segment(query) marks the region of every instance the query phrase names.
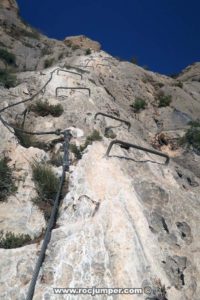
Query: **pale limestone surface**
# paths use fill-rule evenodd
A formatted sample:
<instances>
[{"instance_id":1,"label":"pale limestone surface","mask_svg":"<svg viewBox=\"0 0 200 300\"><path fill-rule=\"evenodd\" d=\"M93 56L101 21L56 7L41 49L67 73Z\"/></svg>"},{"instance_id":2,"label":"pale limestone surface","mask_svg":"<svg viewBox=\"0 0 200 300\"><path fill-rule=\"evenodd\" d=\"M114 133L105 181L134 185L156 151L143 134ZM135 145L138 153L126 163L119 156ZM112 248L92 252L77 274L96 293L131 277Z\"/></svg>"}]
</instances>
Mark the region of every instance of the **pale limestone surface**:
<instances>
[{"instance_id":1,"label":"pale limestone surface","mask_svg":"<svg viewBox=\"0 0 200 300\"><path fill-rule=\"evenodd\" d=\"M104 139L88 146L80 162L75 162L73 154L70 153L71 165L67 177L69 181L68 192L62 202L56 228L52 231L52 236L35 290L34 300L61 299L53 294L53 287L138 287L151 286L153 290L159 287L159 280L165 287L167 300L199 300L200 288L200 249L199 228L200 158L192 151L181 148L175 149L163 144L159 149L169 154L171 158L170 164L165 167L163 158L133 149L126 150L114 145L109 159L104 157L111 138L105 138L105 131L111 128L117 139L152 148L152 142L158 133L167 132L168 138L180 137L184 134L188 121L196 119L200 114L200 85L198 77L200 65L197 63L185 69L178 78L174 79L148 71L127 62L120 62L103 51L99 51L87 56L83 53L79 56L64 57L52 67L39 71L22 72L17 75L21 83L15 88L8 90L0 88L1 108L29 97L41 89L50 77L50 73L58 67L71 71L82 73L83 79L76 75L63 72L54 75L44 92L37 96L33 101L46 100L53 104L61 103L65 112L59 117L55 118L51 116L39 117L31 111L27 115L25 125L27 129L37 131L43 130L70 129L72 134L72 143L82 145L89 134L96 128ZM31 163L34 158L48 160L52 152L63 154L61 141L56 135L42 136L38 139L49 145L55 141L54 147L50 152L31 147L27 149L20 146L15 136L1 124L0 129L1 145L0 154L6 153L11 160L10 165L13 169L18 191L6 201L0 204L0 230L9 231L16 233L27 233L33 238L40 236L45 226L44 216L32 203L31 198L37 194L32 180ZM0 292L3 300L24 300L36 259L39 253L41 243L37 242L17 249L8 250L0 249ZM22 120L22 112L28 107L29 102L2 113L6 121ZM100 116L94 121L94 115L99 111L108 113L131 122L130 132L123 123ZM147 108L136 115L130 106L138 96L147 101ZM157 98L161 91L166 95L172 95L172 104L165 108L157 108ZM57 87L85 87L90 89L91 95L86 90L60 90L56 98L55 91ZM94 297L99 300L110 299L133 299L133 296L101 296ZM62 296L63 299L87 299L80 295L76 297ZM135 296L134 299L147 299L147 295ZM158 295L155 291L149 298L155 300ZM61 168L54 168L55 173L60 176ZM178 81L183 82L183 87L177 86ZM70 65L70 69L65 68Z\"/></svg>"}]
</instances>

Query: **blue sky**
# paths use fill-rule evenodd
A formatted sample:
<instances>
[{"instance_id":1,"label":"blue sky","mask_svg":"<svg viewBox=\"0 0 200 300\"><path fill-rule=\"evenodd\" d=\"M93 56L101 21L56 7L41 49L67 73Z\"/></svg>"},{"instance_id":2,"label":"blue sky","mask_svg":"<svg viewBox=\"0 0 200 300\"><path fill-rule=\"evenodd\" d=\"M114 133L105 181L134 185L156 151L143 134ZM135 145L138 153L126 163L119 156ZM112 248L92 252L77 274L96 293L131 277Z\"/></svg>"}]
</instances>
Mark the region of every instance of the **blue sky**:
<instances>
[{"instance_id":1,"label":"blue sky","mask_svg":"<svg viewBox=\"0 0 200 300\"><path fill-rule=\"evenodd\" d=\"M160 73L167 74L177 73L190 64L200 60L200 23L199 19L200 7L200 0L126 0L122 1L112 0L50 0L17 0L19 5L22 17L33 26L39 29L45 34L52 38L63 39L67 36L83 34L101 43L103 49L114 56L118 56L125 60L129 60L133 57L137 57L140 66L148 65L149 69Z\"/></svg>"}]
</instances>

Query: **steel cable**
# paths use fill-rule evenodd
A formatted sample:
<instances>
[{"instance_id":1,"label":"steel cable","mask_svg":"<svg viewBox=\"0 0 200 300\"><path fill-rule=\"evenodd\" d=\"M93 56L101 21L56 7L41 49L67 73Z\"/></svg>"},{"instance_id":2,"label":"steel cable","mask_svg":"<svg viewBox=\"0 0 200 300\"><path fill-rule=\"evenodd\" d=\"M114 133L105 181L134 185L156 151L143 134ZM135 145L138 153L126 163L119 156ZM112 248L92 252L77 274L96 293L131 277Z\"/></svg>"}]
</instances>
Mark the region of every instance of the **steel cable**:
<instances>
[{"instance_id":1,"label":"steel cable","mask_svg":"<svg viewBox=\"0 0 200 300\"><path fill-rule=\"evenodd\" d=\"M68 171L69 165L69 159L68 155L69 143L69 133L68 131L64 131L64 144L63 142L64 149L63 164L62 169L63 167L62 175L60 181L59 187L57 193L51 213L51 214L47 227L42 245L39 256L37 260L31 281L29 287L26 298L26 300L32 300L34 293L37 280L40 270L41 267L45 258L45 253L51 237L51 233L56 221L58 210L59 205L61 200L60 197L65 178L65 173L67 169Z\"/></svg>"}]
</instances>

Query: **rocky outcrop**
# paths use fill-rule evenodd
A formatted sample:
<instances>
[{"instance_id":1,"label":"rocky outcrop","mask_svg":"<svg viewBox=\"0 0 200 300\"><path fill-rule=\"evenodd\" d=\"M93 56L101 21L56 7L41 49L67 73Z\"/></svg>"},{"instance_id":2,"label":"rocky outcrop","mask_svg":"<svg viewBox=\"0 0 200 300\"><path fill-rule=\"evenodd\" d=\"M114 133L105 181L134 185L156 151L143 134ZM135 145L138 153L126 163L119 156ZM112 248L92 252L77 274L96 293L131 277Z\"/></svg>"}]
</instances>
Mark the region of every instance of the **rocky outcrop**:
<instances>
[{"instance_id":1,"label":"rocky outcrop","mask_svg":"<svg viewBox=\"0 0 200 300\"><path fill-rule=\"evenodd\" d=\"M18 12L19 9L18 6L17 2L14 0L1 0L0 7L1 8L7 9L8 10L12 10L14 12Z\"/></svg>"},{"instance_id":2,"label":"rocky outcrop","mask_svg":"<svg viewBox=\"0 0 200 300\"><path fill-rule=\"evenodd\" d=\"M16 56L16 62L15 69L20 71L27 70L36 70L51 66L52 65L62 58L84 54L86 49L89 48L97 52L100 48L100 44L86 37L82 36L68 38L64 41L60 41L48 38L30 26L20 18L18 7L16 1L12 0L3 0L0 4L0 37L1 41L0 45L0 49L5 49ZM0 65L2 65L1 58L0 56Z\"/></svg>"},{"instance_id":3,"label":"rocky outcrop","mask_svg":"<svg viewBox=\"0 0 200 300\"><path fill-rule=\"evenodd\" d=\"M70 44L71 45L76 47L77 46L81 48L90 49L94 50L95 51L99 51L101 47L100 43L92 40L87 37L83 35L81 35L79 36L67 37L64 41L65 44L68 45Z\"/></svg>"}]
</instances>

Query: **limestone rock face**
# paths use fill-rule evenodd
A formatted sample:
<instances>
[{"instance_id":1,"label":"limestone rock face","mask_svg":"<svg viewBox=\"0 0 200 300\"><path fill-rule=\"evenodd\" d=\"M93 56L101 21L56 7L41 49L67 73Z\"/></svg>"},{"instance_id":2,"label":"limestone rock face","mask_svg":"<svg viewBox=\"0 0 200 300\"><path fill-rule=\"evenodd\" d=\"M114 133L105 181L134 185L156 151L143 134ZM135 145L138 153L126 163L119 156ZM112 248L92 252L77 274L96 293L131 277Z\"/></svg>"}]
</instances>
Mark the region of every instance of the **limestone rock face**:
<instances>
[{"instance_id":1,"label":"limestone rock face","mask_svg":"<svg viewBox=\"0 0 200 300\"><path fill-rule=\"evenodd\" d=\"M72 46L76 46L87 49L88 48L89 48L95 51L99 51L101 47L100 43L92 40L83 35L79 35L81 36L77 36L67 37L64 41L64 43L67 45L71 44Z\"/></svg>"},{"instance_id":2,"label":"limestone rock face","mask_svg":"<svg viewBox=\"0 0 200 300\"><path fill-rule=\"evenodd\" d=\"M18 6L15 0L1 0L0 7L0 41L1 39L0 47L12 53L16 56L16 64L14 68L21 71L30 70L40 70L47 66L54 64L63 57L71 57L75 55L80 55L84 53L86 48L90 48L97 52L100 48L100 44L82 36L76 37L72 37L72 44L62 41L58 41L54 39L49 39L30 26L21 19L19 13ZM3 63L0 57L0 67ZM73 48L73 45L78 47Z\"/></svg>"},{"instance_id":3,"label":"limestone rock face","mask_svg":"<svg viewBox=\"0 0 200 300\"><path fill-rule=\"evenodd\" d=\"M18 12L18 6L16 1L14 0L1 0L0 7L10 10L12 10Z\"/></svg>"},{"instance_id":4,"label":"limestone rock face","mask_svg":"<svg viewBox=\"0 0 200 300\"><path fill-rule=\"evenodd\" d=\"M151 293L139 295L95 295L96 300L112 299L191 300L199 300L200 288L200 242L199 235L200 157L198 153L179 144L179 140L188 128L188 121L195 120L200 116L200 83L198 77L200 70L200 63L189 66L175 79L148 71L140 67L127 62L121 62L99 49L98 45L86 44L87 38L72 38L81 48L76 50L62 42L49 40L45 37L41 37L42 43L58 50L56 64L44 69L43 62L38 56L38 50L36 41L33 50L35 57L33 64L40 64L40 70L35 70L17 73L18 85L11 89L0 88L0 109L13 105L1 113L1 118L8 123L0 121L0 158L7 156L16 188L8 198L0 202L0 231L17 234L29 234L31 241L18 248L10 249L0 248L0 294L2 300L25 300L36 261L40 252L46 223L44 213L32 200L38 195L32 172L31 164L35 161L49 163L57 177L61 177L61 170L63 151L63 137L53 134L36 136L36 142L26 148L13 129L5 124L23 124L25 130L33 132L61 130L68 129L71 133L69 156L70 162L57 219L37 282L33 300L58 300L60 295L54 295L53 288L97 287L102 288L138 288L151 287ZM156 149L170 156L170 163L165 165L165 158L131 148L114 145L108 157L104 156L112 139L117 139L152 149ZM59 117L48 113L43 116L32 107L37 101L48 102L52 105L62 104L63 112ZM145 99L146 109L135 112L131 104L138 98ZM62 295L64 299L94 299L92 295ZM165 107L159 107L160 96L171 96L171 103ZM102 139L87 145L94 130L98 131ZM101 115L95 116L99 111L130 122L130 128L124 122ZM72 53L58 58L58 52L65 47ZM91 54L85 55L85 48L94 49ZM31 99L15 106L18 101ZM27 63L32 67L30 58ZM80 145L84 149L80 154Z\"/></svg>"},{"instance_id":5,"label":"limestone rock face","mask_svg":"<svg viewBox=\"0 0 200 300\"><path fill-rule=\"evenodd\" d=\"M196 63L195 63L191 65L186 68L178 75L177 79L179 79L185 81L192 81L194 82L197 81L197 83L200 79L199 75L199 71L200 63L198 62Z\"/></svg>"}]
</instances>

